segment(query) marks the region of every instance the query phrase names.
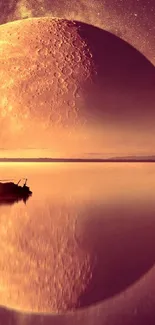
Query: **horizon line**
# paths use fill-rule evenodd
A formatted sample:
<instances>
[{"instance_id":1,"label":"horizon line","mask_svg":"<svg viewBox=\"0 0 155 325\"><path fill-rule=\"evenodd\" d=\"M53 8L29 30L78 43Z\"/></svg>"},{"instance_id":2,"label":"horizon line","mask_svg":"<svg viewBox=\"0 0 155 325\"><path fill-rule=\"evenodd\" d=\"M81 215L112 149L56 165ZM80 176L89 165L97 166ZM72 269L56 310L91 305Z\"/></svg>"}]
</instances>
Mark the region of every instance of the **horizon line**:
<instances>
[{"instance_id":1,"label":"horizon line","mask_svg":"<svg viewBox=\"0 0 155 325\"><path fill-rule=\"evenodd\" d=\"M153 156L140 157L140 156L135 157L131 156L121 157L100 158L50 158L44 157L22 158L18 157L14 158L13 157L5 158L6 157L0 158L0 162L104 162L102 163L107 162L155 162L155 156L151 155Z\"/></svg>"}]
</instances>

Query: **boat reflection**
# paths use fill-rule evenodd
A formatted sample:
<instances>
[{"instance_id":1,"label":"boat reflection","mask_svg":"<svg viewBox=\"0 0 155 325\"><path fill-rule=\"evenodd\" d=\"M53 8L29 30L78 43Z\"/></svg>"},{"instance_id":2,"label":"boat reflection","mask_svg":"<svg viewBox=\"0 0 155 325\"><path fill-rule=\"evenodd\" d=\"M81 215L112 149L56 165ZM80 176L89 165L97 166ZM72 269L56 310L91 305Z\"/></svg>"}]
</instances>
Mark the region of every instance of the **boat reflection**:
<instances>
[{"instance_id":1,"label":"boat reflection","mask_svg":"<svg viewBox=\"0 0 155 325\"><path fill-rule=\"evenodd\" d=\"M19 202L22 201L26 204L26 203L31 196L33 194L27 194L29 195L25 195L21 197L14 197L16 196L12 197L14 196L10 197L12 196L8 197L1 197L0 195L0 206L7 205L14 205L14 204Z\"/></svg>"}]
</instances>

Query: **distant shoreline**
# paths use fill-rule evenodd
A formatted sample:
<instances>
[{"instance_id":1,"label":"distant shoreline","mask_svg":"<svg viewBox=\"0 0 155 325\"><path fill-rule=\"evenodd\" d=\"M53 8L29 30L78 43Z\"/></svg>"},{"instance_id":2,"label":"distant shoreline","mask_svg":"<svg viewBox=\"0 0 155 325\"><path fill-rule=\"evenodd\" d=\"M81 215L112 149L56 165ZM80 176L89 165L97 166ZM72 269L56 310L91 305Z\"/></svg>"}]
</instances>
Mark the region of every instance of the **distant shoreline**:
<instances>
[{"instance_id":1,"label":"distant shoreline","mask_svg":"<svg viewBox=\"0 0 155 325\"><path fill-rule=\"evenodd\" d=\"M116 158L98 159L72 158L0 158L0 162L21 162L26 163L24 162L38 163L42 162L43 163L57 163L55 162L62 163L104 163L108 163L106 162L113 163L117 163L115 162L122 163L145 163L143 162L150 163L155 163L155 158L150 159L148 158Z\"/></svg>"}]
</instances>

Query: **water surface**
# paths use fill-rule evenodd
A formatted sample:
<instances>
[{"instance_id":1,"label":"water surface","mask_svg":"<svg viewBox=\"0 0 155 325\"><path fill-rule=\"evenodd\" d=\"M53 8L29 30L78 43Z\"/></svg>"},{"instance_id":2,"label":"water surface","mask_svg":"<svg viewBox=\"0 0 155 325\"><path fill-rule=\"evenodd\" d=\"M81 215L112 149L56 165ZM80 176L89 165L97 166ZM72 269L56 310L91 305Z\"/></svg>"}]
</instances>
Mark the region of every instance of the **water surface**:
<instances>
[{"instance_id":1,"label":"water surface","mask_svg":"<svg viewBox=\"0 0 155 325\"><path fill-rule=\"evenodd\" d=\"M31 312L63 312L82 307L88 307L118 294L139 281L143 275L151 269L155 261L155 164L150 163L43 163L0 163L0 178L13 178L17 180L22 177L27 177L29 185L33 193L32 197L25 203L21 202L11 205L0 205L0 234L1 240L0 247L1 251L0 258L0 304L19 310Z\"/></svg>"}]
</instances>

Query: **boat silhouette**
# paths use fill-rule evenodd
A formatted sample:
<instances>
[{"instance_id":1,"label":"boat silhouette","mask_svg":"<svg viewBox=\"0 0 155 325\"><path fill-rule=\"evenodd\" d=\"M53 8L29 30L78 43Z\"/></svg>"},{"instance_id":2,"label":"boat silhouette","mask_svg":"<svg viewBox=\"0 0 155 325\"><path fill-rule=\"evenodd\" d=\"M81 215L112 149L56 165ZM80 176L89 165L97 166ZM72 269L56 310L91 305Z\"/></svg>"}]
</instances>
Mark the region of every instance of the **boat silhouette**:
<instances>
[{"instance_id":1,"label":"boat silhouette","mask_svg":"<svg viewBox=\"0 0 155 325\"><path fill-rule=\"evenodd\" d=\"M21 200L23 200L26 204L27 199L32 195L32 193L30 189L27 185L27 178L25 178L25 182L24 182L23 186L21 186L19 185L22 180L21 178L18 182L19 183L10 182L3 180L4 181L0 181L0 205L3 204L12 204Z\"/></svg>"}]
</instances>

